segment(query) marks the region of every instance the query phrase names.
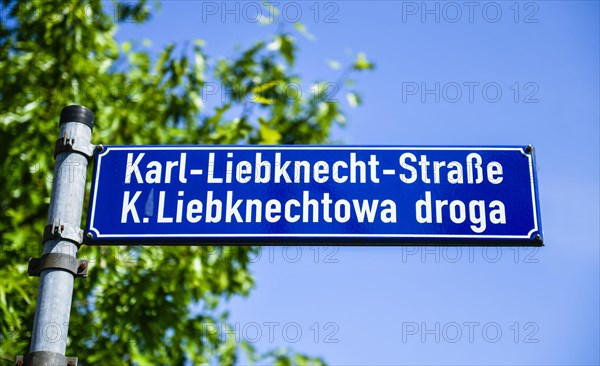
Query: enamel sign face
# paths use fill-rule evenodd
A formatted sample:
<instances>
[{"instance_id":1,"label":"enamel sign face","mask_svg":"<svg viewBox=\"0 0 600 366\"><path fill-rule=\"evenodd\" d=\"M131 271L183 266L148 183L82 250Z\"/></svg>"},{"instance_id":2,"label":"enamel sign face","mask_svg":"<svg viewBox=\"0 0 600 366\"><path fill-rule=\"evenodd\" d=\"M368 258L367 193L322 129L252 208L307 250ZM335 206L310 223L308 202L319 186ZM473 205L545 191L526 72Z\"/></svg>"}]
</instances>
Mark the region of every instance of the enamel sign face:
<instances>
[{"instance_id":1,"label":"enamel sign face","mask_svg":"<svg viewBox=\"0 0 600 366\"><path fill-rule=\"evenodd\" d=\"M87 231L88 244L246 244L250 245L335 243L341 245L524 245L538 246L543 244L534 154L532 147L398 147L328 146L107 146L96 157Z\"/></svg>"}]
</instances>

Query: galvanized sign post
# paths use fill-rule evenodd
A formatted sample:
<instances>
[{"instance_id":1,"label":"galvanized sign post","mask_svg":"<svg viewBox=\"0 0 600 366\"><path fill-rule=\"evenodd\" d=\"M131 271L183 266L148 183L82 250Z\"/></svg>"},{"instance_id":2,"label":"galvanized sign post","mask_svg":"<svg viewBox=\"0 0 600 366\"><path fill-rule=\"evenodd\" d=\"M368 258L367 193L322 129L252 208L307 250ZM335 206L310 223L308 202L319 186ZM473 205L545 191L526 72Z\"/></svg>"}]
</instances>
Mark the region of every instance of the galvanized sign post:
<instances>
[{"instance_id":1,"label":"galvanized sign post","mask_svg":"<svg viewBox=\"0 0 600 366\"><path fill-rule=\"evenodd\" d=\"M48 216L48 225L44 228L43 241L43 255L39 258L29 260L29 276L39 276L40 280L30 350L29 354L17 360L17 364L32 365L64 365L77 366L77 357L65 357L68 329L71 307L74 278L87 275L87 262L76 258L78 248L83 242L83 233L80 228L85 191L88 160L93 157L94 147L90 144L94 118L93 112L82 106L73 105L63 108L59 124L59 138L56 142L54 154L55 158L54 176Z\"/></svg>"}]
</instances>

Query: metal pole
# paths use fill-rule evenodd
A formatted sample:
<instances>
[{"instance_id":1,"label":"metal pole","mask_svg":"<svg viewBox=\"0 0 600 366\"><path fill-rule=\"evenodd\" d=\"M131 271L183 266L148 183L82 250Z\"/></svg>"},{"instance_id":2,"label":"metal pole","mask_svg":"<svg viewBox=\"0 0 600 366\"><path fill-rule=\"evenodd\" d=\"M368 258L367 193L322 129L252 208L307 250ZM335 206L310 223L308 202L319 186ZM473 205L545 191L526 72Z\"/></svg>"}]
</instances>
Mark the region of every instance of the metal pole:
<instances>
[{"instance_id":1,"label":"metal pole","mask_svg":"<svg viewBox=\"0 0 600 366\"><path fill-rule=\"evenodd\" d=\"M30 350L30 354L26 358L25 364L38 365L65 364L76 365L76 360L67 359L65 355L73 290L74 277L84 269L87 274L87 262L78 261L76 257L77 251L83 240L81 228L82 209L86 185L86 176L88 161L94 148L91 143L94 115L92 111L82 106L72 105L62 109L59 125L59 139L56 144L54 175L48 218L48 225L44 231L43 259L39 273L40 279Z\"/></svg>"}]
</instances>

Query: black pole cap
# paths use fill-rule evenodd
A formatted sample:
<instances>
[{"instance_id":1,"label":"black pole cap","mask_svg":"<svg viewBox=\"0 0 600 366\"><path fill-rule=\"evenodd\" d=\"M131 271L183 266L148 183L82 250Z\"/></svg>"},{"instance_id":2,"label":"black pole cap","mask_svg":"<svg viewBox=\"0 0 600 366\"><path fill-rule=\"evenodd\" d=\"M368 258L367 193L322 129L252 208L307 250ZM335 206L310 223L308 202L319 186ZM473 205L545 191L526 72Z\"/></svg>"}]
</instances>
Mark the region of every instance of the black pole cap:
<instances>
[{"instance_id":1,"label":"black pole cap","mask_svg":"<svg viewBox=\"0 0 600 366\"><path fill-rule=\"evenodd\" d=\"M94 121L94 113L89 109L83 106L77 105L70 105L62 109L60 119L59 125L69 122L77 122L82 123L93 129Z\"/></svg>"}]
</instances>

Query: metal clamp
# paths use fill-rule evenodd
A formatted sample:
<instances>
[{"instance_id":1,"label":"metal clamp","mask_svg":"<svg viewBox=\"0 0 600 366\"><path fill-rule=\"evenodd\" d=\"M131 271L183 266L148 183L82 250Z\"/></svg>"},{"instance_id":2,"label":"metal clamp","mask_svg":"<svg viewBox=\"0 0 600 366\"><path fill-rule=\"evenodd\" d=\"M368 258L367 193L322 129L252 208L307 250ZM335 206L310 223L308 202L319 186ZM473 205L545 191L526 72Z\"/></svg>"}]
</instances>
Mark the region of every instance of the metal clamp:
<instances>
[{"instance_id":1,"label":"metal clamp","mask_svg":"<svg viewBox=\"0 0 600 366\"><path fill-rule=\"evenodd\" d=\"M43 351L39 351L30 353L24 357L22 356L17 356L15 364L17 366L77 366L78 361L77 357L67 357L59 353L53 352Z\"/></svg>"},{"instance_id":2,"label":"metal clamp","mask_svg":"<svg viewBox=\"0 0 600 366\"><path fill-rule=\"evenodd\" d=\"M55 159L60 153L67 151L71 151L79 153L89 159L92 159L96 148L96 146L89 144L83 144L79 143L73 138L71 138L67 135L66 135L56 141L54 155Z\"/></svg>"},{"instance_id":3,"label":"metal clamp","mask_svg":"<svg viewBox=\"0 0 600 366\"><path fill-rule=\"evenodd\" d=\"M29 260L28 271L28 276L40 276L43 270L52 269L61 269L71 273L76 277L87 277L88 264L88 260L81 260L68 254L56 253L48 253L39 258L32 258Z\"/></svg>"},{"instance_id":4,"label":"metal clamp","mask_svg":"<svg viewBox=\"0 0 600 366\"><path fill-rule=\"evenodd\" d=\"M54 218L52 224L45 225L43 236L43 242L51 240L55 240L64 239L72 241L78 245L81 245L83 241L83 231L78 227L65 223L60 219Z\"/></svg>"}]
</instances>

